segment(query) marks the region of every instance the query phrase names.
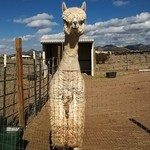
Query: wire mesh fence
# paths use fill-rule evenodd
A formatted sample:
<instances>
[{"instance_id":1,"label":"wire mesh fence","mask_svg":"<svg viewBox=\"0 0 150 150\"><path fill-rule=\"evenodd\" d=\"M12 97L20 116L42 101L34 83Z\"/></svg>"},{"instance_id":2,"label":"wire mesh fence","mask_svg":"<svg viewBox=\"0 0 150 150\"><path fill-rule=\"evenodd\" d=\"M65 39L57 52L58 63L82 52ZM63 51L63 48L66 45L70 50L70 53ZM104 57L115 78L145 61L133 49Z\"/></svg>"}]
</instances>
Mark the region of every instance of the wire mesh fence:
<instances>
[{"instance_id":1,"label":"wire mesh fence","mask_svg":"<svg viewBox=\"0 0 150 150\"><path fill-rule=\"evenodd\" d=\"M105 55L107 54L100 55L102 54L96 54L96 60L97 64L96 67L97 71L102 71L102 70L106 71L113 70L122 70L126 71L131 70L137 70L146 68L144 69L150 69L150 53L148 52L143 52L142 54L140 53L133 53L117 54L112 54L108 56Z\"/></svg>"},{"instance_id":2,"label":"wire mesh fence","mask_svg":"<svg viewBox=\"0 0 150 150\"><path fill-rule=\"evenodd\" d=\"M150 124L149 119L150 115L149 112L150 104L149 100L150 92L150 83L149 72L133 72L133 75L130 71L130 74L121 76L116 76L116 78L103 78L91 77L84 74L85 86L86 91L85 95L86 101L85 120L85 124L83 140L83 145L82 149L89 150L96 150L123 149L144 149L148 150L150 145L149 140L149 128ZM28 139L30 141L27 147L28 150L35 149L48 149L50 142L49 138L51 129L49 112L51 109L49 104L46 104L42 109L41 113L37 117L28 127L25 134L25 139ZM61 112L58 117L64 116ZM80 130L74 129L77 133ZM56 110L58 107L61 105L57 105ZM66 122L63 120L62 124ZM63 138L63 133L62 135L60 138ZM57 116L56 115L56 122L57 121ZM79 115L78 117L79 121L80 119Z\"/></svg>"},{"instance_id":3,"label":"wire mesh fence","mask_svg":"<svg viewBox=\"0 0 150 150\"><path fill-rule=\"evenodd\" d=\"M85 74L82 74L85 84L85 117L82 149L87 150L122 150L127 149L148 150L150 146L149 138L150 128L150 103L149 99L150 95L150 71L149 73L150 60L147 58L147 63L140 61L128 69L121 66L126 66L126 61L122 64L120 60L120 68L115 66L119 66L119 62L107 66L107 64L98 65L94 77L89 76ZM52 106L47 101L49 97L49 91L50 87L48 86L52 78L55 79L55 75L53 76L57 69L57 58L53 58L45 61L47 65L43 70L39 68L44 68L41 59L33 60L28 60L24 62L24 76L25 110L25 114L28 118L26 122L27 126L23 133L17 132L20 136L18 138L24 140L18 143L26 143L26 150L50 149L54 149L54 145L55 137L53 140L51 135L52 128L50 121L51 117L49 114L53 109L54 120L59 122L62 129L62 124L65 124L65 119L67 123L67 113L73 112L74 108L70 105L69 110L64 100L70 100L64 98L64 96L59 98L59 104L52 108ZM63 92L68 96L69 90L65 91L65 86L69 89L74 89L74 84L78 86L79 82L69 71L66 71L64 77L58 79L58 88L56 94ZM65 139L71 140L68 135L69 131L65 126L61 137L64 141L64 148L69 149L72 148L66 147L67 143ZM72 122L74 126L72 131L80 132L80 127L76 129L75 119L79 124L81 120L78 115L77 117L73 117ZM68 86L64 85L68 77L70 79ZM83 110L79 103L76 103L76 107ZM116 72L114 77L111 73L108 78L107 73ZM48 72L45 78L44 74L44 70ZM55 131L59 134L59 128ZM1 94L3 95L4 90L1 90ZM147 69L144 71L138 71L142 69ZM13 96L9 96L12 98L11 103L13 100ZM13 137L12 135L10 141L12 141ZM5 76L1 75L1 79ZM72 81L76 81L73 85ZM4 114L2 110L0 114ZM61 118L62 116L63 120L60 122ZM3 97L0 101L3 102ZM12 80L11 84L15 82ZM58 111L60 114L56 115ZM12 88L13 91L16 88ZM63 104L60 104L62 100ZM6 118L7 116L7 110L6 112ZM35 68L33 67L35 63Z\"/></svg>"},{"instance_id":4,"label":"wire mesh fence","mask_svg":"<svg viewBox=\"0 0 150 150\"><path fill-rule=\"evenodd\" d=\"M19 120L19 101L17 97L18 92L17 88L18 84L16 81L17 80L16 69L16 64L15 60L11 60L8 57L7 62L5 67L4 64L3 60L1 60L0 67L1 67L0 72L0 149L4 150L11 149L24 149L24 144L27 141L23 141L22 137L24 132L24 128L20 127ZM25 119L25 125L27 126L33 119L41 110L42 107L44 106L48 99L48 95L49 81L50 76L48 74L48 70L44 68L43 64L44 66L43 60L40 56L35 59L24 59L23 62L23 72L22 76L23 80L24 106L23 114ZM23 85L18 85L21 86Z\"/></svg>"},{"instance_id":5,"label":"wire mesh fence","mask_svg":"<svg viewBox=\"0 0 150 150\"><path fill-rule=\"evenodd\" d=\"M116 78L111 79L105 78L101 79L88 79L86 83L87 95L86 113L85 142L84 148L87 149L94 149L149 149L150 144L149 141L149 134L147 130L143 130L142 126L149 128L150 124L149 119L149 112L150 104L149 100L150 90L149 84L150 80L149 76L149 72L146 73L138 72L131 74L124 76L120 76Z\"/></svg>"},{"instance_id":6,"label":"wire mesh fence","mask_svg":"<svg viewBox=\"0 0 150 150\"><path fill-rule=\"evenodd\" d=\"M31 59L29 60L24 60L23 65L23 77L24 93L25 115L29 116L32 114L36 114L40 109L46 102L48 98L48 92L47 92L49 80L49 76L43 76L43 72L45 71L43 68L41 59L37 59L35 63L33 62L36 60ZM0 83L1 81L1 85L0 92L1 90L0 101L1 105L0 114L6 117L9 125L18 125L18 121L16 120L15 122L15 119L17 119L17 106L16 93L17 95L16 86L16 66L15 62L10 62L12 63L7 62L7 67L1 67L1 78ZM12 60L7 60L10 61Z\"/></svg>"},{"instance_id":7,"label":"wire mesh fence","mask_svg":"<svg viewBox=\"0 0 150 150\"><path fill-rule=\"evenodd\" d=\"M16 77L15 70L14 72L16 65L15 67L15 63L11 62L8 62L7 65L7 67L2 66L2 63L1 66L1 71L0 84L1 82L0 87L1 94L0 97L0 115L5 116L7 117L9 121L8 120L8 124L11 124L12 120L14 119L17 113L16 108L16 95L15 97L16 93Z\"/></svg>"}]
</instances>

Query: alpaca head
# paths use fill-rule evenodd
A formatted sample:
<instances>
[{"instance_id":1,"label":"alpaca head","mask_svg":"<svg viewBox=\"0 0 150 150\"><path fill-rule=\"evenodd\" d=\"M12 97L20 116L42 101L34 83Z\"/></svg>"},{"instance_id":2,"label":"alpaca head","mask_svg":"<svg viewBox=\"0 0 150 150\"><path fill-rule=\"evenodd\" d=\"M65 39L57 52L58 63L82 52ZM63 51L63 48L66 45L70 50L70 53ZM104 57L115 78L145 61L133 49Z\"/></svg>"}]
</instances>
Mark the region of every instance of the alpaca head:
<instances>
[{"instance_id":1,"label":"alpaca head","mask_svg":"<svg viewBox=\"0 0 150 150\"><path fill-rule=\"evenodd\" d=\"M86 15L85 11L86 7L86 3L84 1L83 3L81 7L81 8L74 7L72 8L67 8L66 4L63 1L62 5L62 9L63 13L62 17L64 22L64 30L65 34L70 35L79 36L83 34L85 29L85 25Z\"/></svg>"}]
</instances>

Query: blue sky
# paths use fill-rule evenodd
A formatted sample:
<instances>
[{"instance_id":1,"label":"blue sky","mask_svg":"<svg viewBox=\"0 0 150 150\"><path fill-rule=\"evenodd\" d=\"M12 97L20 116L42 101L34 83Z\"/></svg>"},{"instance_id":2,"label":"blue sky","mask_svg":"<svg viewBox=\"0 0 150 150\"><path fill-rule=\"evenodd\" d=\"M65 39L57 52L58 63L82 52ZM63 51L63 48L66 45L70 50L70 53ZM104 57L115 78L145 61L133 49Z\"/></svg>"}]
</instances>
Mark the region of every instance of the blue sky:
<instances>
[{"instance_id":1,"label":"blue sky","mask_svg":"<svg viewBox=\"0 0 150 150\"><path fill-rule=\"evenodd\" d=\"M142 43L145 44L149 44L150 40L150 0L85 0L87 7L86 11L87 15L85 36L87 37L94 38L96 45L104 46L102 45L112 44L120 46L125 45ZM4 1L2 0L0 4L0 54L9 53L15 53L14 46L14 39L17 37L22 37L23 41L23 49L24 51L28 50L32 48L39 50L41 50L40 42L41 38L45 39L52 38L60 38L63 34L63 28L61 16L62 16L61 6L63 1L61 0L6 0ZM68 7L81 7L83 0L64 0L64 1Z\"/></svg>"}]
</instances>

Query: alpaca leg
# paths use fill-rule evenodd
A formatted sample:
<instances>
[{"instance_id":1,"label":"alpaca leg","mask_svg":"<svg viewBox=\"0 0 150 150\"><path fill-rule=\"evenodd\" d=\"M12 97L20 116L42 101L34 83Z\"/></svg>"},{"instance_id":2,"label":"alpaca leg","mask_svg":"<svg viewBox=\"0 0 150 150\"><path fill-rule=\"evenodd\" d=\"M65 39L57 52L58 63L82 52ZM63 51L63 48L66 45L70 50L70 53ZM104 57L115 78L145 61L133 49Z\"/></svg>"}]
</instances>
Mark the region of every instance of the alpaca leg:
<instances>
[{"instance_id":1,"label":"alpaca leg","mask_svg":"<svg viewBox=\"0 0 150 150\"><path fill-rule=\"evenodd\" d=\"M52 143L56 146L61 146L65 144L65 135L66 130L65 130L67 125L66 118L65 120L65 115L63 105L61 101L56 99L57 100L51 100L51 123L52 139Z\"/></svg>"},{"instance_id":2,"label":"alpaca leg","mask_svg":"<svg viewBox=\"0 0 150 150\"><path fill-rule=\"evenodd\" d=\"M69 129L68 127L69 138L68 143L70 147L76 147L76 149L74 150L80 150L79 147L81 147L83 142L82 143L84 131L84 110L85 104L84 102L80 103L81 102L77 101L78 97L75 95L72 97L74 98L71 105L70 105L69 122L68 121L69 125ZM82 101L81 97L80 100Z\"/></svg>"}]
</instances>

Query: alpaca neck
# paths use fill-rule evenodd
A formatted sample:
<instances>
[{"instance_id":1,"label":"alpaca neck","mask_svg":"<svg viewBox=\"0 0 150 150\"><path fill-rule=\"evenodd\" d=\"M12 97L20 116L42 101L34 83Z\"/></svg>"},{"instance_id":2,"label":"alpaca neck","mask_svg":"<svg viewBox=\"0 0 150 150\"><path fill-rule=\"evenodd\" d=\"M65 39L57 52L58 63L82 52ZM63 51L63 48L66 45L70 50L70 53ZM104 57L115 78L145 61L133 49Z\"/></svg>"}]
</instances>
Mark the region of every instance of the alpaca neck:
<instances>
[{"instance_id":1,"label":"alpaca neck","mask_svg":"<svg viewBox=\"0 0 150 150\"><path fill-rule=\"evenodd\" d=\"M59 70L70 70L68 71L75 70L80 70L80 68L78 58L78 46L79 36L76 37L67 35L65 36L64 49L64 50L61 62L60 63Z\"/></svg>"}]
</instances>

